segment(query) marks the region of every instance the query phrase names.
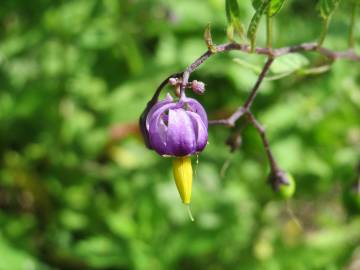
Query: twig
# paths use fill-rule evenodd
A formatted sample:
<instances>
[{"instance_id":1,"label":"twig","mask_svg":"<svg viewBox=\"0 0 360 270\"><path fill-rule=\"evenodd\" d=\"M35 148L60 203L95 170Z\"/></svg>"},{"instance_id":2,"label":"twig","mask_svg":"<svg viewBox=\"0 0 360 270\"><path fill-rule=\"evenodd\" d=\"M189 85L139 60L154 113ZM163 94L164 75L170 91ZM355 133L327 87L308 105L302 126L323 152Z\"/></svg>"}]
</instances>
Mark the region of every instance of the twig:
<instances>
[{"instance_id":1,"label":"twig","mask_svg":"<svg viewBox=\"0 0 360 270\"><path fill-rule=\"evenodd\" d=\"M271 151L264 127L260 124L250 110L261 84L275 59L284 55L301 52L315 52L327 58L332 62L338 59L348 59L348 60L360 62L360 56L351 48L344 51L333 51L327 48L321 46L321 43L314 42L304 43L297 45L279 48L274 49L270 47L265 48L261 47L258 47L252 52L249 45L232 42L215 46L213 46L211 50L209 49L198 58L182 72L173 74L164 80L157 89L153 97L148 103L140 118L140 126L146 134L145 121L147 114L151 108L157 101L161 91L167 84L170 78L176 78L181 79L180 98L185 97L185 90L189 80L190 75L211 56L220 53L234 50L241 51L245 53L253 53L267 56L268 58L256 82L243 106L239 107L231 116L225 119L213 120L208 121L210 125L224 125L230 127L234 127L236 123L242 116L246 114L250 123L256 128L262 140L271 168L271 172L281 172L275 160ZM148 142L145 143L149 146Z\"/></svg>"},{"instance_id":2,"label":"twig","mask_svg":"<svg viewBox=\"0 0 360 270\"><path fill-rule=\"evenodd\" d=\"M276 49L259 47L255 48L255 54L266 55L271 58L276 58L287 54L299 52L316 52L328 58L333 60L342 58L354 61L360 61L360 57L357 53L352 50L338 51L333 51L324 47L319 47L318 42L311 42L309 43L304 43L297 45L279 48ZM235 50L241 51L247 53L252 53L249 45L232 42L233 43L228 43L214 46L214 52L208 50L191 64L186 69L182 74L182 80L181 91L182 95L183 95L191 73L197 69L201 65L211 56L220 53Z\"/></svg>"},{"instance_id":3,"label":"twig","mask_svg":"<svg viewBox=\"0 0 360 270\"><path fill-rule=\"evenodd\" d=\"M270 67L274 60L274 58L270 57L269 57L264 66L263 69L260 74L249 96L244 105L244 109L247 110L250 108L256 96L258 90Z\"/></svg>"},{"instance_id":4,"label":"twig","mask_svg":"<svg viewBox=\"0 0 360 270\"><path fill-rule=\"evenodd\" d=\"M249 112L249 111L258 91L261 84L274 60L274 58L273 57L269 57L264 66L255 84L248 97L243 106L239 107L229 118L220 120L210 121L209 120L209 124L226 125L231 127L235 125L236 121L242 117L245 113Z\"/></svg>"},{"instance_id":5,"label":"twig","mask_svg":"<svg viewBox=\"0 0 360 270\"><path fill-rule=\"evenodd\" d=\"M277 164L273 155L270 148L269 142L266 135L265 130L265 129L257 120L253 114L249 111L247 113L248 118L250 122L255 128L258 132L262 140L266 154L268 158L269 163L271 167L271 171L274 172L276 172L280 170L278 164Z\"/></svg>"}]
</instances>

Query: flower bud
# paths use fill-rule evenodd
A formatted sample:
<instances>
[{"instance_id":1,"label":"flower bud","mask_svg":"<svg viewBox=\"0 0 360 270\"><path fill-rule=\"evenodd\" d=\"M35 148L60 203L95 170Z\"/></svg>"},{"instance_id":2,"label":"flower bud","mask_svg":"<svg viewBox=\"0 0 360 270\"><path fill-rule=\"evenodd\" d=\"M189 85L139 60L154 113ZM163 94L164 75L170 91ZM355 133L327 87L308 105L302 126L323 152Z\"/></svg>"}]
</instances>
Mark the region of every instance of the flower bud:
<instances>
[{"instance_id":1,"label":"flower bud","mask_svg":"<svg viewBox=\"0 0 360 270\"><path fill-rule=\"evenodd\" d=\"M178 84L178 79L177 78L173 78L173 77L169 79L170 86L171 85L173 85L174 86Z\"/></svg>"},{"instance_id":2,"label":"flower bud","mask_svg":"<svg viewBox=\"0 0 360 270\"><path fill-rule=\"evenodd\" d=\"M192 171L191 158L189 157L178 157L173 160L173 173L176 185L180 196L184 204L190 204L191 199L192 187Z\"/></svg>"},{"instance_id":3,"label":"flower bud","mask_svg":"<svg viewBox=\"0 0 360 270\"><path fill-rule=\"evenodd\" d=\"M200 81L194 80L193 82L192 80L191 86L192 90L197 94L204 94L205 90L205 85L204 83Z\"/></svg>"},{"instance_id":4,"label":"flower bud","mask_svg":"<svg viewBox=\"0 0 360 270\"><path fill-rule=\"evenodd\" d=\"M170 95L164 100L160 101L155 104L147 114L143 134L147 137L150 148L155 150L159 154L163 156L173 156L182 157L201 152L207 144L208 138L208 122L206 112L200 103L194 99L185 97L177 102L174 101Z\"/></svg>"}]
</instances>

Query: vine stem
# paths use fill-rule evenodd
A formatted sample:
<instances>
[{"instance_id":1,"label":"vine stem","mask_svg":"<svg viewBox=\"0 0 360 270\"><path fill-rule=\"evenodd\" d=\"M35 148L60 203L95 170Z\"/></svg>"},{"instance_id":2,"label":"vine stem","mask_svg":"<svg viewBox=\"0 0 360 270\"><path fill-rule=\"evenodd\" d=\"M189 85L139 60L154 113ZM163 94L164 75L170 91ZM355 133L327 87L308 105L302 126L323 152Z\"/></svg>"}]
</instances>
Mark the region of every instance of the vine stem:
<instances>
[{"instance_id":1,"label":"vine stem","mask_svg":"<svg viewBox=\"0 0 360 270\"><path fill-rule=\"evenodd\" d=\"M266 44L267 48L271 49L272 47L272 34L273 36L272 29L272 17L270 15L270 8L269 6L266 16Z\"/></svg>"},{"instance_id":2,"label":"vine stem","mask_svg":"<svg viewBox=\"0 0 360 270\"><path fill-rule=\"evenodd\" d=\"M318 45L319 47L323 45L324 42L328 31L330 20L330 18L328 17L323 20L323 27L322 31L320 35L320 40L319 38Z\"/></svg>"},{"instance_id":3,"label":"vine stem","mask_svg":"<svg viewBox=\"0 0 360 270\"><path fill-rule=\"evenodd\" d=\"M271 151L269 142L266 134L265 129L258 121L253 114L249 111L247 113L248 118L250 122L255 128L259 134L261 138L267 157L271 168L271 172L276 172L280 170L280 169Z\"/></svg>"},{"instance_id":4,"label":"vine stem","mask_svg":"<svg viewBox=\"0 0 360 270\"><path fill-rule=\"evenodd\" d=\"M201 65L210 57L216 54L230 51L235 50L241 51L245 53L254 53L260 55L266 55L270 57L275 58L288 54L300 52L316 52L326 57L331 60L342 59L347 59L353 61L360 61L360 57L357 53L352 50L338 51L333 51L324 47L318 45L320 44L316 42L301 43L302 44L274 49L269 48L257 47L254 52L252 52L250 46L246 44L242 44L234 42L214 46L213 51L208 50L198 58L190 65L186 69L184 72L176 73L171 77L182 77L181 92L182 94L184 92L190 76L192 72L193 72ZM166 86L166 83L159 86L160 90Z\"/></svg>"},{"instance_id":5,"label":"vine stem","mask_svg":"<svg viewBox=\"0 0 360 270\"><path fill-rule=\"evenodd\" d=\"M271 46L271 39L268 38L267 47L256 47L254 52L252 52L249 45L234 42L213 46L211 50L209 49L198 58L182 72L172 74L163 81L159 86L151 99L148 103L140 118L140 127L144 128L144 123L147 114L153 105L156 103L163 88L167 85L170 78L176 78L181 79L180 95L180 99L185 96L185 89L188 84L191 73L195 71L200 66L210 57L216 54L236 50L246 53L254 53L260 55L265 55L268 57L258 78L243 106L239 107L231 116L225 119L210 120L208 125L222 125L230 127L234 127L237 121L244 115L248 115L248 120L255 128L261 137L264 148L271 167L271 172L276 172L281 171L278 166L270 149L269 142L266 135L264 127L258 121L250 110L261 84L275 59L284 55L300 52L315 52L326 57L333 62L338 59L345 59L360 62L360 56L352 48L342 51L333 51L322 46L329 22L325 22L322 37L319 42L310 42L292 46L277 48L273 49ZM268 27L272 28L269 23ZM268 33L271 34L271 29Z\"/></svg>"}]
</instances>

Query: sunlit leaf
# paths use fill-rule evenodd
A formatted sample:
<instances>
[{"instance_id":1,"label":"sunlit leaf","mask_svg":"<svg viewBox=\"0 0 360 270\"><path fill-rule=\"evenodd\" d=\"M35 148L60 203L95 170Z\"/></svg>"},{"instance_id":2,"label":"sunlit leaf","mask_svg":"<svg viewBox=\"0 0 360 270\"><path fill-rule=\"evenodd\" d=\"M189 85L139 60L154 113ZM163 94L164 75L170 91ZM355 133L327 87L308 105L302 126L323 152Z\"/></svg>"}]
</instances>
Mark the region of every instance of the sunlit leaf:
<instances>
[{"instance_id":1,"label":"sunlit leaf","mask_svg":"<svg viewBox=\"0 0 360 270\"><path fill-rule=\"evenodd\" d=\"M325 19L326 19L332 15L340 3L341 0L321 0L318 2L318 6L320 13L320 15Z\"/></svg>"},{"instance_id":2,"label":"sunlit leaf","mask_svg":"<svg viewBox=\"0 0 360 270\"><path fill-rule=\"evenodd\" d=\"M270 8L269 12L269 16L275 16L281 9L286 1L287 0L271 0Z\"/></svg>"},{"instance_id":3,"label":"sunlit leaf","mask_svg":"<svg viewBox=\"0 0 360 270\"><path fill-rule=\"evenodd\" d=\"M251 46L251 50L252 52L255 48L256 40L256 35L260 21L262 16L266 11L269 5L270 1L271 0L266 0L260 4L252 18L250 24L248 28L247 36L250 40Z\"/></svg>"},{"instance_id":4,"label":"sunlit leaf","mask_svg":"<svg viewBox=\"0 0 360 270\"><path fill-rule=\"evenodd\" d=\"M228 40L233 41L234 41L234 28L232 24L230 24L227 26L227 30L226 32Z\"/></svg>"},{"instance_id":5,"label":"sunlit leaf","mask_svg":"<svg viewBox=\"0 0 360 270\"><path fill-rule=\"evenodd\" d=\"M226 12L228 23L228 24L233 26L234 31L238 34L240 38L242 38L244 34L244 29L240 19L240 11L239 6L237 0L226 0L225 4L226 6Z\"/></svg>"},{"instance_id":6,"label":"sunlit leaf","mask_svg":"<svg viewBox=\"0 0 360 270\"><path fill-rule=\"evenodd\" d=\"M281 9L286 1L287 0L272 0L270 1L269 12L269 16L275 16ZM257 10L260 6L265 0L252 0L252 4L255 10Z\"/></svg>"},{"instance_id":7,"label":"sunlit leaf","mask_svg":"<svg viewBox=\"0 0 360 270\"><path fill-rule=\"evenodd\" d=\"M277 74L279 74L291 72L295 71L309 64L309 60L304 56L301 54L293 53L295 54L290 54L286 55L276 58L272 65L270 69L272 73Z\"/></svg>"}]
</instances>

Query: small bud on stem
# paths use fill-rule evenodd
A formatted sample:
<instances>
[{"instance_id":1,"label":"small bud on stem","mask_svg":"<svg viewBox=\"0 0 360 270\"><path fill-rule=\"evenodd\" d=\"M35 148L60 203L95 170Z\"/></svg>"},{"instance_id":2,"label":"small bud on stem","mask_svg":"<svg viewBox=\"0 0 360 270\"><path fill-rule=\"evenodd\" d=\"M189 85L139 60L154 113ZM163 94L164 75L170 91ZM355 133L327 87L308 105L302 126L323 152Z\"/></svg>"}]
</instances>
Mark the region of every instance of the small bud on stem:
<instances>
[{"instance_id":1,"label":"small bud on stem","mask_svg":"<svg viewBox=\"0 0 360 270\"><path fill-rule=\"evenodd\" d=\"M203 93L204 95L205 89L205 84L203 82L195 80L193 80L191 84L191 87L194 93L202 95Z\"/></svg>"}]
</instances>

